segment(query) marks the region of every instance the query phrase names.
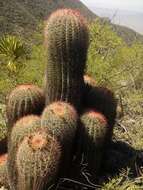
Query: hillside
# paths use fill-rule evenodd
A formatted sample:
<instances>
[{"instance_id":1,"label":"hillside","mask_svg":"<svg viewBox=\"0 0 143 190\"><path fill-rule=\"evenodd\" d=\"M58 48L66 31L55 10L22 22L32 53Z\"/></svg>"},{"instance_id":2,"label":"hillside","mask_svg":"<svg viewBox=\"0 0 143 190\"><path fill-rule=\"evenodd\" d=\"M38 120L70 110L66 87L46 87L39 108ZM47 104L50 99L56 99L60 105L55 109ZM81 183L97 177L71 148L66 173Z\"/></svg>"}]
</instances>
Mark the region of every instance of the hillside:
<instances>
[{"instance_id":1,"label":"hillside","mask_svg":"<svg viewBox=\"0 0 143 190\"><path fill-rule=\"evenodd\" d=\"M83 4L79 1L71 0L24 0L0 0L0 35L4 34L2 33L7 33L22 34L26 36L30 34L36 29L39 22L44 20L50 13L59 8L65 8L63 7L70 8L74 8L80 10L80 11L83 15L89 19L91 19L95 17L95 15Z\"/></svg>"},{"instance_id":2,"label":"hillside","mask_svg":"<svg viewBox=\"0 0 143 190\"><path fill-rule=\"evenodd\" d=\"M37 30L39 25L50 13L59 8L74 8L79 10L88 20L92 20L98 17L88 9L81 1L77 0L78 1L72 0L4 0L0 0L0 36L5 33L14 34L19 35L19 34L27 38L28 37L33 33L33 31ZM120 26L116 25L111 25L113 26L113 30L117 32L117 34L123 38L127 43L133 42L136 39L143 41L143 37L137 33L132 30L125 27ZM110 21L109 24L111 24Z\"/></svg>"},{"instance_id":3,"label":"hillside","mask_svg":"<svg viewBox=\"0 0 143 190\"><path fill-rule=\"evenodd\" d=\"M143 42L143 35L142 35L138 33L132 29L125 26L114 24L111 23L110 19L109 19L106 17L102 17L101 19L103 23L106 23L110 25L113 31L117 33L117 35L121 37L126 43L130 45L131 44L136 41L138 41Z\"/></svg>"},{"instance_id":4,"label":"hillside","mask_svg":"<svg viewBox=\"0 0 143 190\"><path fill-rule=\"evenodd\" d=\"M112 24L113 30L114 31L128 44L133 43L131 42L138 41L143 42L143 37L142 35L127 27L114 24Z\"/></svg>"}]
</instances>

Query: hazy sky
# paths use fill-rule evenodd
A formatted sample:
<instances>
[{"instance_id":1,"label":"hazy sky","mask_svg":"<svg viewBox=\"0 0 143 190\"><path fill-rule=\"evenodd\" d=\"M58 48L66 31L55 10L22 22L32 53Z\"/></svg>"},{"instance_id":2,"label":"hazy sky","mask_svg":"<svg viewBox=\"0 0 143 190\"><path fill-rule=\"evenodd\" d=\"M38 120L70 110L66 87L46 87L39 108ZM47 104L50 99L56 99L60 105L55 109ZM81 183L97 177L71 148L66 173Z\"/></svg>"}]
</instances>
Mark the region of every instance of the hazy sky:
<instances>
[{"instance_id":1,"label":"hazy sky","mask_svg":"<svg viewBox=\"0 0 143 190\"><path fill-rule=\"evenodd\" d=\"M105 8L116 9L130 10L133 11L143 12L143 0L80 0L84 3L90 8L93 9L93 7Z\"/></svg>"}]
</instances>

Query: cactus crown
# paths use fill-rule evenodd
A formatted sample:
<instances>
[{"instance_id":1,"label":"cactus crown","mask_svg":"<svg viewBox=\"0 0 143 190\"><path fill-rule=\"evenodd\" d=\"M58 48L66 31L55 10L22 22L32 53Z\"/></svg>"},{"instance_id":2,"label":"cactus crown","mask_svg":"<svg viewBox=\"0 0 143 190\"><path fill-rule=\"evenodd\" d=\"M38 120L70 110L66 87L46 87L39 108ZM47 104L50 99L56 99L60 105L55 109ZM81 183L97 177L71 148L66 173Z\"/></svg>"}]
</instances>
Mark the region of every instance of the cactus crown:
<instances>
[{"instance_id":1,"label":"cactus crown","mask_svg":"<svg viewBox=\"0 0 143 190\"><path fill-rule=\"evenodd\" d=\"M50 105L49 105L48 109L50 110L56 115L62 118L63 117L68 116L75 120L77 119L77 114L75 110L70 104L62 102L58 101L60 102L55 102Z\"/></svg>"},{"instance_id":2,"label":"cactus crown","mask_svg":"<svg viewBox=\"0 0 143 190\"><path fill-rule=\"evenodd\" d=\"M54 27L56 25L58 26L57 30L61 29L59 28L59 24L61 24L61 28L62 28L67 32L67 35L72 34L74 35L74 31L73 30L75 30L75 32L81 33L84 36L79 36L79 38L84 37L86 38L84 39L82 39L84 43L83 49L84 48L88 48L89 41L88 30L87 24L85 18L81 15L79 11L71 9L60 9L51 14L47 22L47 25L45 29L45 40L49 40L50 34L49 35L50 30L51 30L57 29L55 28ZM60 43L60 36L55 36L59 41ZM73 37L73 41L78 39L74 39L75 36L70 36ZM67 36L62 36L66 39ZM55 23L55 25L54 26L54 21ZM67 27L65 28L62 27ZM83 45L82 43L81 45Z\"/></svg>"},{"instance_id":3,"label":"cactus crown","mask_svg":"<svg viewBox=\"0 0 143 190\"><path fill-rule=\"evenodd\" d=\"M84 117L88 117L90 120L90 118L93 119L94 119L94 118L98 120L102 123L106 124L107 126L107 120L104 115L98 112L92 110L84 114Z\"/></svg>"},{"instance_id":4,"label":"cactus crown","mask_svg":"<svg viewBox=\"0 0 143 190\"><path fill-rule=\"evenodd\" d=\"M52 63L55 64L62 64L62 62L66 62L68 63L64 65L66 67L73 66L73 68L70 68L72 73L72 69L75 71L76 68L76 74L80 72L80 70L82 75L85 67L85 63L87 54L88 44L89 39L88 34L88 29L86 23L84 19L80 13L74 10L68 9L60 9L62 10L58 10L51 15L48 20L47 23L45 30L45 40L47 47L50 52L48 53L49 61L54 61L57 59L58 62ZM55 50L51 49L52 46Z\"/></svg>"},{"instance_id":5,"label":"cactus crown","mask_svg":"<svg viewBox=\"0 0 143 190\"><path fill-rule=\"evenodd\" d=\"M93 140L95 144L94 143L94 147L96 144L96 146L100 146L103 144L100 142L104 142L105 139L108 131L109 130L111 129L108 127L107 120L104 116L104 115L100 113L95 111L96 110L90 110L86 112L82 115L81 120L83 125L84 131L85 129L85 134ZM87 138L86 140L88 141Z\"/></svg>"},{"instance_id":6,"label":"cactus crown","mask_svg":"<svg viewBox=\"0 0 143 190\"><path fill-rule=\"evenodd\" d=\"M41 149L45 147L48 143L48 141L43 134L38 133L36 134L32 135L34 136L30 136L28 141L29 147L30 145L32 149L35 150Z\"/></svg>"}]
</instances>

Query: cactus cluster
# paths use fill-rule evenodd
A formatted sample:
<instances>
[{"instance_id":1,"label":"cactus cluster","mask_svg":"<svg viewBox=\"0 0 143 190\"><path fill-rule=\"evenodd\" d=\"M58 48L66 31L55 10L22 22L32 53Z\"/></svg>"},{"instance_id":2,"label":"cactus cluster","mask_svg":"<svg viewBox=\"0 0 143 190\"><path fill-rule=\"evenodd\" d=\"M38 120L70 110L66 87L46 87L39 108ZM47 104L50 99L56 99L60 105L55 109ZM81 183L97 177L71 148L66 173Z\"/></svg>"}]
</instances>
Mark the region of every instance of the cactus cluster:
<instances>
[{"instance_id":1,"label":"cactus cluster","mask_svg":"<svg viewBox=\"0 0 143 190\"><path fill-rule=\"evenodd\" d=\"M3 182L4 186L8 185L1 175L6 176L8 179L10 190L46 190L56 186L59 178L71 176L72 174L71 167L74 171L74 176L79 175L78 170L71 166L77 158L82 158L82 154L88 164L88 170L95 181L101 168L101 163L105 147L111 139L116 115L116 100L111 92L107 89L96 86L96 82L87 75L84 75L86 64L86 60L89 40L88 33L88 28L86 22L79 12L69 9L62 9L53 13L46 22L45 33L45 42L47 57L47 67L46 69L44 91L34 85L21 85L15 88L10 94L8 98L7 105L8 142L8 154L6 170L4 165L0 166L0 186Z\"/></svg>"}]
</instances>

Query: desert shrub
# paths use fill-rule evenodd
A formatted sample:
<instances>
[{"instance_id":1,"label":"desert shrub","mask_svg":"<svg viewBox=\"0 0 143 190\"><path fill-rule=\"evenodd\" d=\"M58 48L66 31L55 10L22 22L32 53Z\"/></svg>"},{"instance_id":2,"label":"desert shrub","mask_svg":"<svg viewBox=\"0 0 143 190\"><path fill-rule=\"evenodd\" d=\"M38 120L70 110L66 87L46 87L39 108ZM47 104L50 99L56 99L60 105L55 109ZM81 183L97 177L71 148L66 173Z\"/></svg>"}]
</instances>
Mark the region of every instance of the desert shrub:
<instances>
[{"instance_id":1,"label":"desert shrub","mask_svg":"<svg viewBox=\"0 0 143 190\"><path fill-rule=\"evenodd\" d=\"M95 21L90 27L90 46L88 54L88 59L87 72L95 78L98 84L106 85L108 84L109 86L112 81L110 80L111 74L117 66L117 64L114 64L113 60L118 50L121 46L123 43L120 37L117 36L116 33L114 33L109 25L105 23L101 23L99 20L95 20Z\"/></svg>"},{"instance_id":2,"label":"desert shrub","mask_svg":"<svg viewBox=\"0 0 143 190\"><path fill-rule=\"evenodd\" d=\"M89 50L88 57L87 71L89 75L93 76L96 80L98 84L112 88L113 90L117 92L126 91L135 91L143 88L142 83L142 79L143 57L143 44L138 42L134 42L133 44L129 46L124 42L121 39L116 33L112 31L111 27L108 24L104 23L101 24L97 19L90 27L91 41Z\"/></svg>"}]
</instances>

